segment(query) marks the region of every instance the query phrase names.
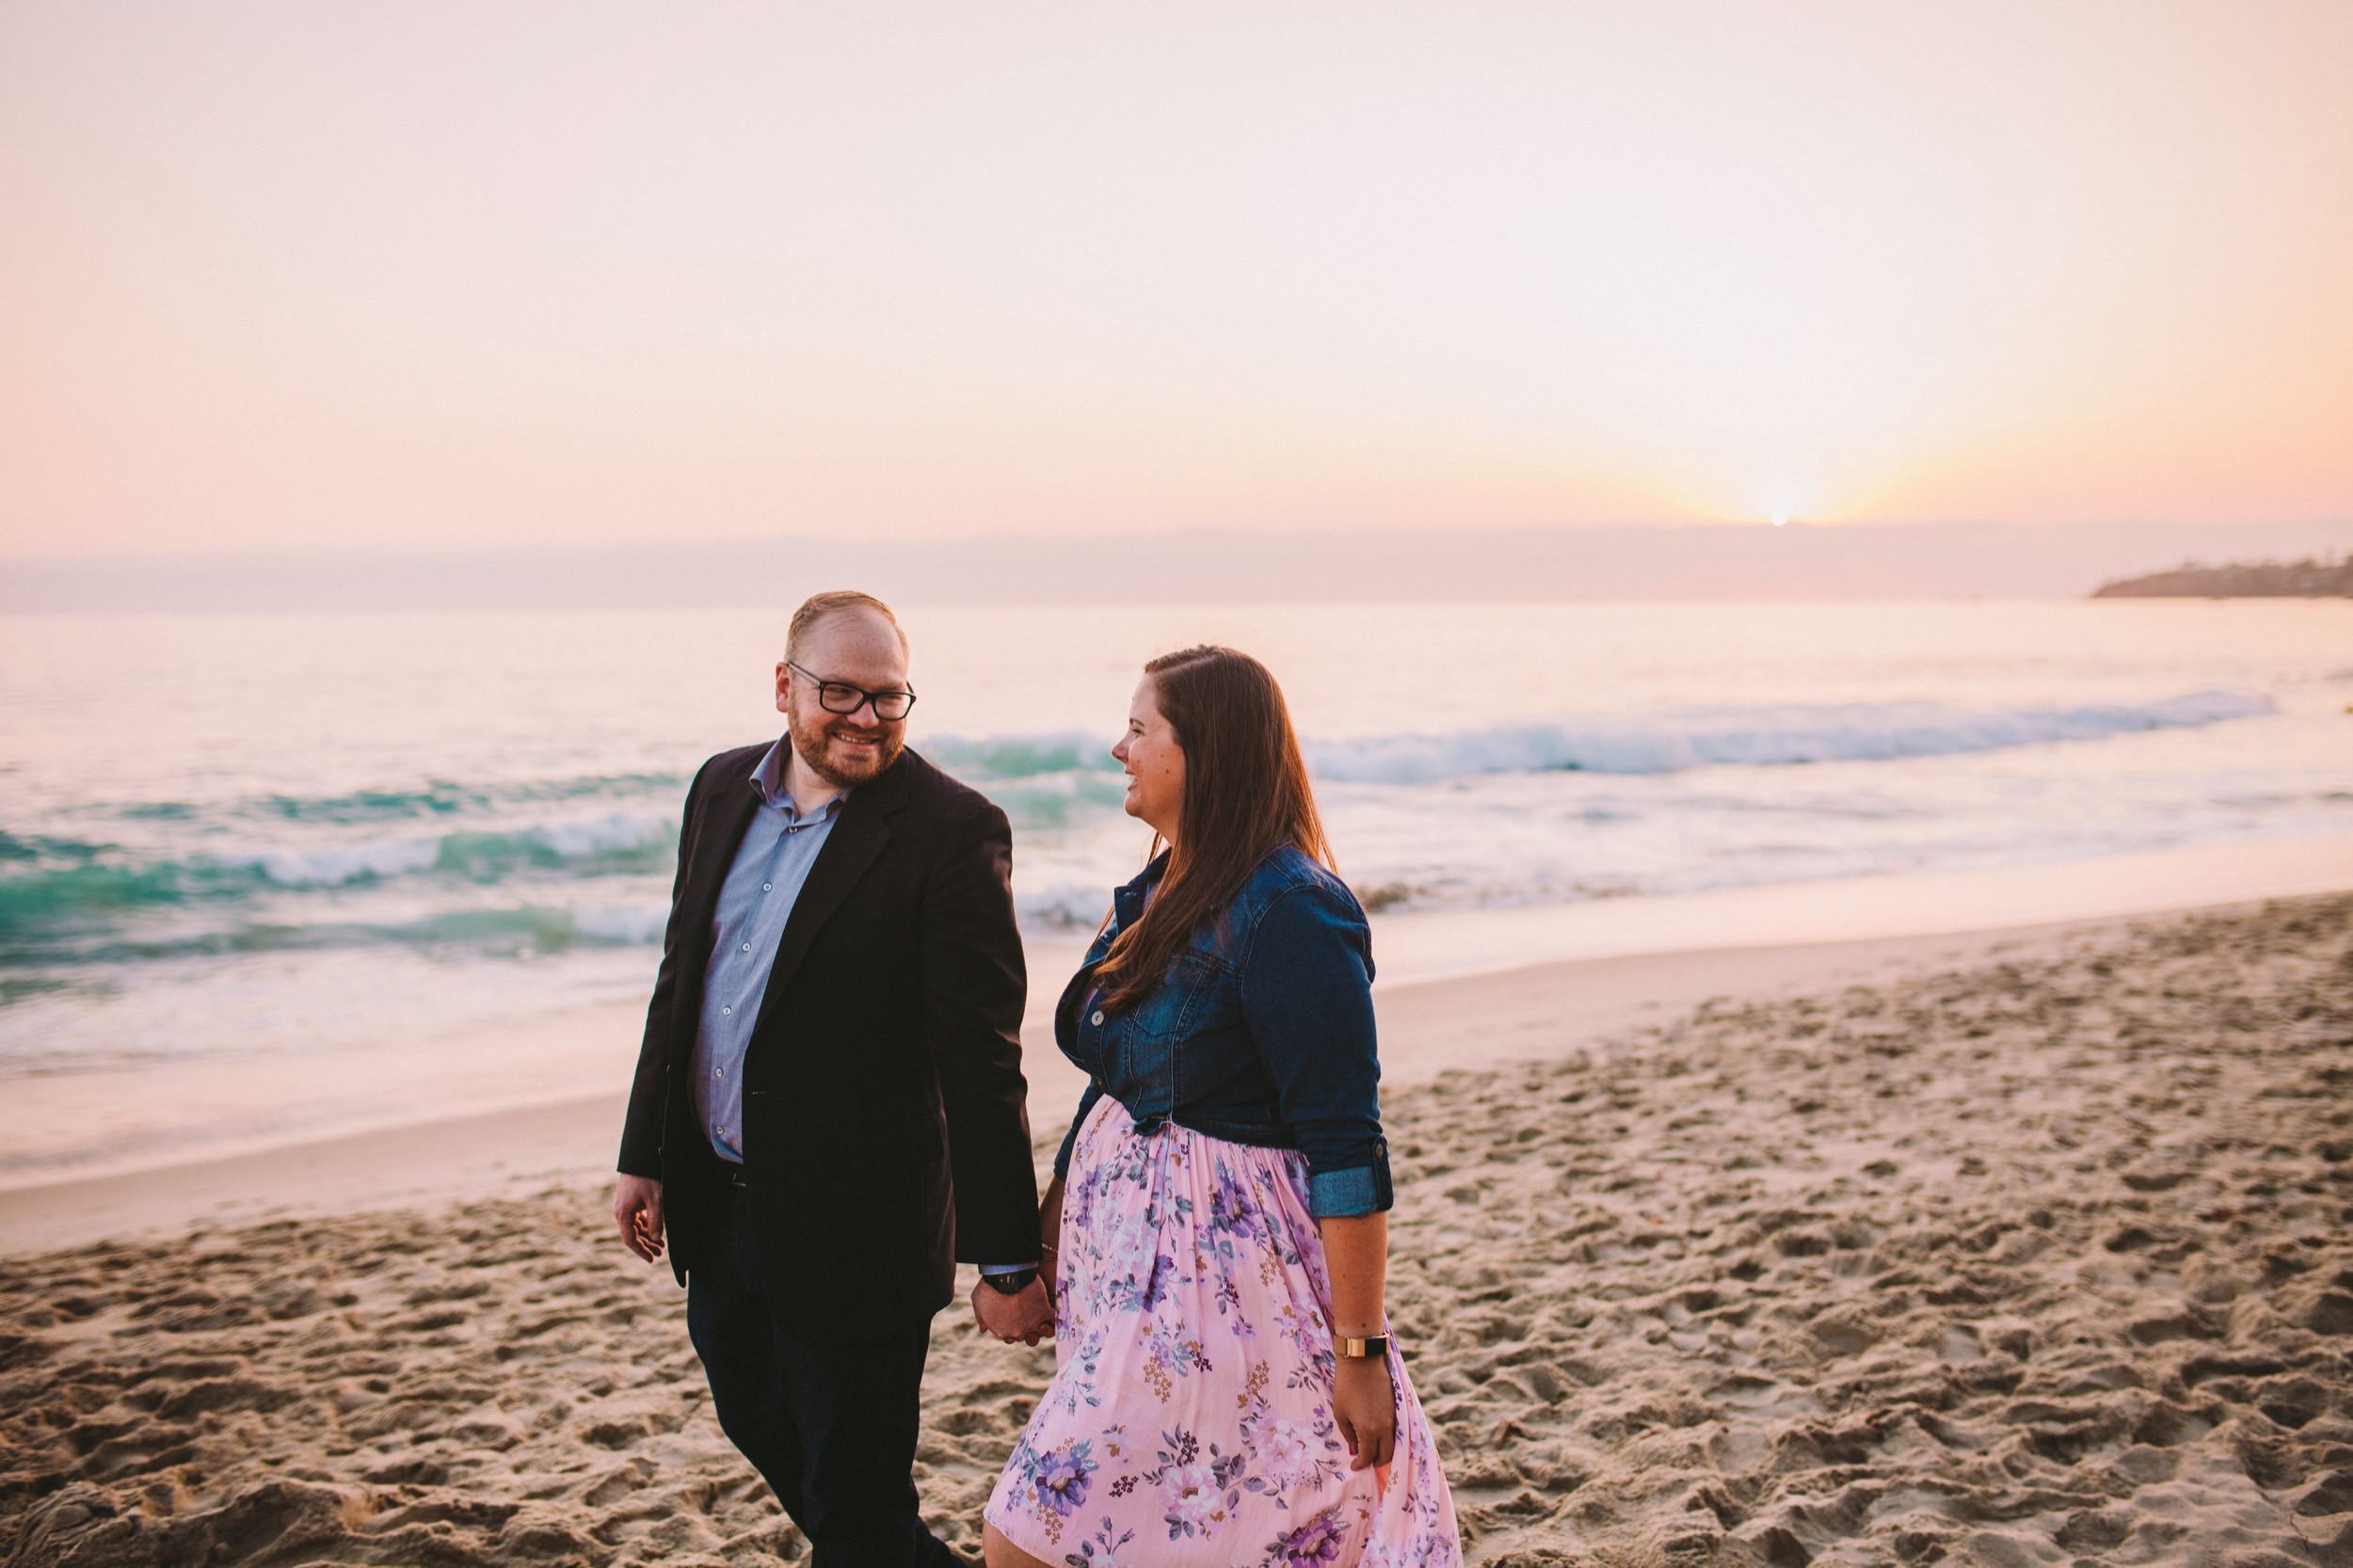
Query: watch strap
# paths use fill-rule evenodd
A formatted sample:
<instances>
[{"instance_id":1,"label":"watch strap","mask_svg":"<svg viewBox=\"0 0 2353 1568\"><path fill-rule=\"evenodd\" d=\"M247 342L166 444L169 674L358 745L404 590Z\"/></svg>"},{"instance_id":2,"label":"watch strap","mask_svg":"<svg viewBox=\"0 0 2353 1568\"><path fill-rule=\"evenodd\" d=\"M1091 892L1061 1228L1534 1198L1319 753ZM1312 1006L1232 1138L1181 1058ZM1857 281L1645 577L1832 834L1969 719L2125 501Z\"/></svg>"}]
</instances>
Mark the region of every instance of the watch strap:
<instances>
[{"instance_id":1,"label":"watch strap","mask_svg":"<svg viewBox=\"0 0 2353 1568\"><path fill-rule=\"evenodd\" d=\"M1390 1348L1390 1336L1385 1334L1363 1337L1335 1336L1335 1348L1337 1355L1353 1359L1385 1357Z\"/></svg>"},{"instance_id":2,"label":"watch strap","mask_svg":"<svg viewBox=\"0 0 2353 1568\"><path fill-rule=\"evenodd\" d=\"M982 1274L982 1281L995 1291L1006 1295L1017 1295L1027 1288L1038 1276L1037 1269L1029 1268L1008 1272Z\"/></svg>"}]
</instances>

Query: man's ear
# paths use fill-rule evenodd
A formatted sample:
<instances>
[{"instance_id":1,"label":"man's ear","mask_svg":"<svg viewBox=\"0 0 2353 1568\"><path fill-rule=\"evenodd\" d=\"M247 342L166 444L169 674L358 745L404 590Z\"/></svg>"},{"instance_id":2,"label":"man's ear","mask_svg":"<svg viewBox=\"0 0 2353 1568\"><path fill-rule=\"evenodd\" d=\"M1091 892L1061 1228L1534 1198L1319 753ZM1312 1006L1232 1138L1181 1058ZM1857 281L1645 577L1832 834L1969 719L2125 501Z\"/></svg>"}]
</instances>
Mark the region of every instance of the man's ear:
<instances>
[{"instance_id":1,"label":"man's ear","mask_svg":"<svg viewBox=\"0 0 2353 1568\"><path fill-rule=\"evenodd\" d=\"M776 705L778 712L789 713L792 673L787 663L779 662L776 667Z\"/></svg>"}]
</instances>

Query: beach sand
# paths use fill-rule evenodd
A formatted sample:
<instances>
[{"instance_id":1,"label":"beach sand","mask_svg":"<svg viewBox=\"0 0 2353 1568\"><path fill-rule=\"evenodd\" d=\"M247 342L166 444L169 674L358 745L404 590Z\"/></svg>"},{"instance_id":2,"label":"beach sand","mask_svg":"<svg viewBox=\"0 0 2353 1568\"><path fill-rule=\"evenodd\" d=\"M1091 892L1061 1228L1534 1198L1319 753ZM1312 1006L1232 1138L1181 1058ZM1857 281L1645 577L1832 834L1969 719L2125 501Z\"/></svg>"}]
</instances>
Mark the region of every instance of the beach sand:
<instances>
[{"instance_id":1,"label":"beach sand","mask_svg":"<svg viewBox=\"0 0 2353 1568\"><path fill-rule=\"evenodd\" d=\"M2353 894L2133 920L1769 961L1752 953L1562 966L1402 988L1383 997L1384 1032L1405 1081L1385 1097L1401 1201L1393 1219L1390 1309L1443 1447L1474 1563L2353 1563ZM322 1178L308 1212L222 1218L220 1174L181 1187L193 1231L49 1246L95 1211L23 1193L0 1242L0 1554L17 1563L751 1564L807 1551L715 1425L667 1272L631 1264L611 1238L600 1161L493 1198L360 1203ZM928 1514L950 1541L975 1547L979 1504L1051 1368L1050 1354L984 1341L952 1310L936 1329L920 1475ZM346 1188L386 1151L339 1144Z\"/></svg>"}]
</instances>

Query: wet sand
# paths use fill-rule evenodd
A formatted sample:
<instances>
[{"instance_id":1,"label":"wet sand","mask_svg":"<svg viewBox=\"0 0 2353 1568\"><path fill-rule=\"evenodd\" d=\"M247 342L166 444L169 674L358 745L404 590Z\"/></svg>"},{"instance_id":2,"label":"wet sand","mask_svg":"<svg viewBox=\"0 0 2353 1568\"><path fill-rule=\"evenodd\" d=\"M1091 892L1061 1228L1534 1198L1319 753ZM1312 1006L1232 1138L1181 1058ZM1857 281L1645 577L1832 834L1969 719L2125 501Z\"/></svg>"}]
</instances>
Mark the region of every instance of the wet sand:
<instances>
[{"instance_id":1,"label":"wet sand","mask_svg":"<svg viewBox=\"0 0 2353 1568\"><path fill-rule=\"evenodd\" d=\"M1381 1005L1402 1082L1386 1098L1399 1180L1390 1301L1458 1494L1471 1561L1524 1563L2333 1563L2353 1560L2353 895L2238 908L1767 962L1708 1000L1726 954L1570 965L1397 989ZM807 1552L716 1428L667 1272L630 1264L610 1238L598 1160L467 1203L380 1193L256 1221L219 1209L188 1233L33 1249L18 1230L0 1267L0 1561L72 1564L244 1562L749 1564ZM1050 1352L1004 1349L944 1313L935 1336L920 1476L927 1510L952 1542L976 1545L978 1505L1050 1368ZM1469 1030L1489 1066L1439 1070Z\"/></svg>"}]
</instances>

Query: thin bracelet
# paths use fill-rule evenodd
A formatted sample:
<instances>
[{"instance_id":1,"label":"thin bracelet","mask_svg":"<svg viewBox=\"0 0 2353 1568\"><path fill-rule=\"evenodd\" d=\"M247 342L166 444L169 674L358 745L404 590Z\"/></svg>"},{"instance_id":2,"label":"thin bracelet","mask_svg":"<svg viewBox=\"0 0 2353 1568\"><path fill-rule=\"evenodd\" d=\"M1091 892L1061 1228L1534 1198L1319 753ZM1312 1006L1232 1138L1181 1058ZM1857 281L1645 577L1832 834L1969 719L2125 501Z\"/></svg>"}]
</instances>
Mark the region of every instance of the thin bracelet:
<instances>
[{"instance_id":1,"label":"thin bracelet","mask_svg":"<svg viewBox=\"0 0 2353 1568\"><path fill-rule=\"evenodd\" d=\"M1058 1255L1058 1248L1041 1242L1040 1244L1044 1253L1049 1255Z\"/></svg>"}]
</instances>

